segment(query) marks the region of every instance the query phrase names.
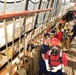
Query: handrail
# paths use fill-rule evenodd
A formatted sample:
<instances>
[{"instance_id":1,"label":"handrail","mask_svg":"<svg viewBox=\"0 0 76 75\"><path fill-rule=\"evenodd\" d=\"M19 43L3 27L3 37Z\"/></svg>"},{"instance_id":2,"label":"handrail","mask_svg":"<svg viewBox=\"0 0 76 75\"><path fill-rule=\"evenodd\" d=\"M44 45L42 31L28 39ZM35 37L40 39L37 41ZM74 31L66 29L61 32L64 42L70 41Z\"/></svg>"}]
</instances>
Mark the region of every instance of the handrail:
<instances>
[{"instance_id":1,"label":"handrail","mask_svg":"<svg viewBox=\"0 0 76 75\"><path fill-rule=\"evenodd\" d=\"M45 9L33 10L29 10L25 11L27 10L23 11L12 12L0 13L0 19L6 18L4 19L8 18L21 16L26 15L37 13L47 11L52 10L52 8L48 8L50 9Z\"/></svg>"}]
</instances>

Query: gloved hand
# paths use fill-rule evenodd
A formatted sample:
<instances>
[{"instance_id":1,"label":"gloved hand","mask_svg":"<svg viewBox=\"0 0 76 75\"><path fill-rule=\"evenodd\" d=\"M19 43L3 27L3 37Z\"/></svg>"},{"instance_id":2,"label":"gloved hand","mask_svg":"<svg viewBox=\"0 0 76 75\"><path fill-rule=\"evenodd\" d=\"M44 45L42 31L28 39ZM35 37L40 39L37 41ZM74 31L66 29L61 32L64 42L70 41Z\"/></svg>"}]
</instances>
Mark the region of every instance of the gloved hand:
<instances>
[{"instance_id":1,"label":"gloved hand","mask_svg":"<svg viewBox=\"0 0 76 75\"><path fill-rule=\"evenodd\" d=\"M63 63L62 66L62 71L64 74L65 71Z\"/></svg>"},{"instance_id":2,"label":"gloved hand","mask_svg":"<svg viewBox=\"0 0 76 75\"><path fill-rule=\"evenodd\" d=\"M61 64L56 67L51 67L54 69L50 71L52 72L56 72L61 69L62 69L62 64Z\"/></svg>"},{"instance_id":3,"label":"gloved hand","mask_svg":"<svg viewBox=\"0 0 76 75\"><path fill-rule=\"evenodd\" d=\"M49 66L47 58L45 61L46 66L46 70L48 71L52 71L51 70Z\"/></svg>"}]
</instances>

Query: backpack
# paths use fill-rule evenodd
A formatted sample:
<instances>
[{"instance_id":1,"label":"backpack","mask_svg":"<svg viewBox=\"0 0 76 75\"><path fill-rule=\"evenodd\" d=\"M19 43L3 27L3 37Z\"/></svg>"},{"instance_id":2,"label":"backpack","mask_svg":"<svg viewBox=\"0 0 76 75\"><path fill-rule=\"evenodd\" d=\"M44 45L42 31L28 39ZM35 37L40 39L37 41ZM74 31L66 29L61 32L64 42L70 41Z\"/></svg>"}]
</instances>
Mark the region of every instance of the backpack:
<instances>
[{"instance_id":1,"label":"backpack","mask_svg":"<svg viewBox=\"0 0 76 75\"><path fill-rule=\"evenodd\" d=\"M51 51L49 51L48 56L48 64L50 64L50 69L52 66L50 63L51 60L50 59ZM58 50L60 51L60 56L58 60L59 60L62 65L62 50Z\"/></svg>"}]
</instances>

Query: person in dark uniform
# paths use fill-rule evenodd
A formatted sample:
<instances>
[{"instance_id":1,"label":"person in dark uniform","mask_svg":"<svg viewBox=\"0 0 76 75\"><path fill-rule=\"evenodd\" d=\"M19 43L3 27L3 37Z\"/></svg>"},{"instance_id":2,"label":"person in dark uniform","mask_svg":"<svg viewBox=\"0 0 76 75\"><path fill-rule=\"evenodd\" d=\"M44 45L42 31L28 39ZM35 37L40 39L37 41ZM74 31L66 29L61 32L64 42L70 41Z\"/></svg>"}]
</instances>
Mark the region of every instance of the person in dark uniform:
<instances>
[{"instance_id":1,"label":"person in dark uniform","mask_svg":"<svg viewBox=\"0 0 76 75\"><path fill-rule=\"evenodd\" d=\"M76 35L76 21L75 21L72 31L73 33L70 39L70 42L71 44L72 40Z\"/></svg>"},{"instance_id":2,"label":"person in dark uniform","mask_svg":"<svg viewBox=\"0 0 76 75\"><path fill-rule=\"evenodd\" d=\"M45 60L45 55L48 50L50 50L49 43L50 38L50 34L46 33L45 35L44 33L44 39L43 44L40 49L40 59L39 64L40 68L39 75L42 75L47 73L46 69Z\"/></svg>"}]
</instances>

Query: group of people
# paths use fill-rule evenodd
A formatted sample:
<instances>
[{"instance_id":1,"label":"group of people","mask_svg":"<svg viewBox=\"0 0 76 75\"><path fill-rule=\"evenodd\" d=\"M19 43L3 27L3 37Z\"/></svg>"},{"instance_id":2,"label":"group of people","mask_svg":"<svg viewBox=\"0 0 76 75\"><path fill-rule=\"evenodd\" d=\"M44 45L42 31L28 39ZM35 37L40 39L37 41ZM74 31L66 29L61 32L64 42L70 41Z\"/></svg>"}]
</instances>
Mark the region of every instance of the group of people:
<instances>
[{"instance_id":1,"label":"group of people","mask_svg":"<svg viewBox=\"0 0 76 75\"><path fill-rule=\"evenodd\" d=\"M61 52L63 51L59 49L61 48L58 47L59 40L58 39L53 37L54 38L50 38L50 34L45 34L46 36L44 40L43 46L42 44L40 51L41 55L41 56L39 64L40 66L40 70L39 75L44 75L42 74L51 75L62 75L64 71L64 66L68 65L67 64L67 61L65 53Z\"/></svg>"},{"instance_id":2,"label":"group of people","mask_svg":"<svg viewBox=\"0 0 76 75\"><path fill-rule=\"evenodd\" d=\"M64 47L65 46L68 51L69 49L69 43L71 43L73 38L76 36L76 21L75 23L72 30L70 30L69 25L69 23L62 20L59 21L61 22L57 22L55 26L56 27L54 33L51 33L50 27L48 31L50 31L50 34L49 32L44 34L44 38L43 43L40 49L40 57L41 55L39 63L40 67L39 75L63 75L64 71L65 72L64 68L67 64L67 61L66 54L62 51ZM71 37L71 32L73 32L72 36Z\"/></svg>"}]
</instances>

